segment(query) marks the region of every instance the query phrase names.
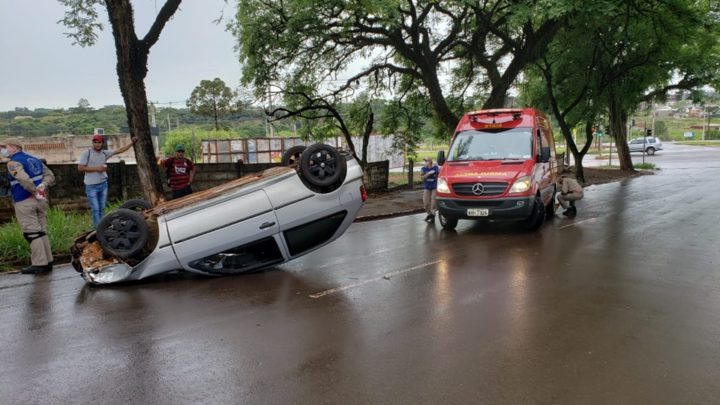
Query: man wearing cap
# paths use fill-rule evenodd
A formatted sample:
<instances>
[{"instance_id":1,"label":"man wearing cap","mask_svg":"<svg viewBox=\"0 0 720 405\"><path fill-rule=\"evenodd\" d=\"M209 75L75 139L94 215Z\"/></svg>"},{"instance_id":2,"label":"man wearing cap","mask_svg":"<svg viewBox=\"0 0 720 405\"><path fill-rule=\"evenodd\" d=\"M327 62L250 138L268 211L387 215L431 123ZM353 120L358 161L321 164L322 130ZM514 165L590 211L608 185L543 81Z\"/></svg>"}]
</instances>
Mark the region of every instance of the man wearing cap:
<instances>
[{"instance_id":1,"label":"man wearing cap","mask_svg":"<svg viewBox=\"0 0 720 405\"><path fill-rule=\"evenodd\" d=\"M558 203L564 208L563 215L568 216L575 216L577 213L577 209L575 205L575 201L581 200L584 194L582 185L579 184L571 175L569 171L565 171L559 176L558 183L560 188L560 192L557 196Z\"/></svg>"},{"instance_id":2,"label":"man wearing cap","mask_svg":"<svg viewBox=\"0 0 720 405\"><path fill-rule=\"evenodd\" d=\"M78 165L78 170L84 173L84 182L89 205L91 209L93 227L97 227L97 225L104 213L104 209L107 202L108 188L108 179L106 163L107 159L117 154L125 152L136 143L137 137L131 137L132 142L116 150L111 150L103 149L103 142L104 140L102 135L94 135L92 138L92 148L89 148L81 154Z\"/></svg>"},{"instance_id":3,"label":"man wearing cap","mask_svg":"<svg viewBox=\"0 0 720 405\"><path fill-rule=\"evenodd\" d=\"M433 164L433 161L431 157L425 157L424 160L425 164L421 169L424 189L423 196L423 205L427 214L425 221L429 223L434 223L435 219L435 212L437 211L436 204L436 198L437 178L439 171L438 166Z\"/></svg>"},{"instance_id":4,"label":"man wearing cap","mask_svg":"<svg viewBox=\"0 0 720 405\"><path fill-rule=\"evenodd\" d=\"M173 195L173 199L179 198L192 193L191 182L192 184L196 170L193 163L185 157L185 146L179 143L175 148L175 156L162 160L160 163L166 170L167 179Z\"/></svg>"},{"instance_id":5,"label":"man wearing cap","mask_svg":"<svg viewBox=\"0 0 720 405\"><path fill-rule=\"evenodd\" d=\"M21 272L25 274L38 274L51 271L53 266L53 258L47 233L47 216L48 202L45 195L47 187L51 186L55 180L54 174L37 158L24 152L21 144L16 140L8 139L0 142L0 153L2 157L11 159L7 165L16 218L19 224L24 237L30 245L31 253L31 265L22 269Z\"/></svg>"}]
</instances>

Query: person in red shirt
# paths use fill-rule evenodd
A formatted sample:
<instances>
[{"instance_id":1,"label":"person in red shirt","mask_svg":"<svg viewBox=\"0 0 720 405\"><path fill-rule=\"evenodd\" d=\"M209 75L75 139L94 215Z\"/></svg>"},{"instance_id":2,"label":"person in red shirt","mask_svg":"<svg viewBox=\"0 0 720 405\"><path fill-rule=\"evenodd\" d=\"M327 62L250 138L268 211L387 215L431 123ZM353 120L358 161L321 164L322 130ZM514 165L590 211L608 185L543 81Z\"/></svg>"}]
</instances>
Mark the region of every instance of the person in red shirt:
<instances>
[{"instance_id":1,"label":"person in red shirt","mask_svg":"<svg viewBox=\"0 0 720 405\"><path fill-rule=\"evenodd\" d=\"M160 164L166 168L167 179L173 195L173 199L179 198L192 193L191 185L195 174L195 165L188 159L184 157L185 150L184 145L178 144L175 148L175 156L162 160Z\"/></svg>"}]
</instances>

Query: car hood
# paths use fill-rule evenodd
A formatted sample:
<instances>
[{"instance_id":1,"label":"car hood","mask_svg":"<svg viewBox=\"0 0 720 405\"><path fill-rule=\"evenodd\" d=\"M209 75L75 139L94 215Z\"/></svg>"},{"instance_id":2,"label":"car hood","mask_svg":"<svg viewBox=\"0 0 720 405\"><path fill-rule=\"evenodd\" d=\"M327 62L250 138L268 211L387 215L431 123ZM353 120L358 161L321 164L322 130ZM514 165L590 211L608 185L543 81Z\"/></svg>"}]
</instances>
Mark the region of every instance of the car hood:
<instances>
[{"instance_id":1,"label":"car hood","mask_svg":"<svg viewBox=\"0 0 720 405\"><path fill-rule=\"evenodd\" d=\"M468 161L446 162L441 169L440 176L452 179L452 182L469 181L476 181L503 182L512 183L519 177L530 173L534 165L533 160L488 160L486 161Z\"/></svg>"}]
</instances>

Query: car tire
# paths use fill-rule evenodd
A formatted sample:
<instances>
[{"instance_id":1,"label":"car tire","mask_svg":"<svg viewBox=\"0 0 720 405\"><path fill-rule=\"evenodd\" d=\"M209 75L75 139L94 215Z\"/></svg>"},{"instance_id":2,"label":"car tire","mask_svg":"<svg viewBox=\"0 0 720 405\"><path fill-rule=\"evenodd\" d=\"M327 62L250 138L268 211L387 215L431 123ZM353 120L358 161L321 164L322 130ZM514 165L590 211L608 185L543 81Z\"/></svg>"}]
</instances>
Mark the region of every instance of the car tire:
<instances>
[{"instance_id":1,"label":"car tire","mask_svg":"<svg viewBox=\"0 0 720 405\"><path fill-rule=\"evenodd\" d=\"M306 182L312 186L324 189L330 188L333 189L339 187L343 182L347 173L347 168L345 159L334 147L323 144L315 144L308 147L302 154L300 161L300 171L303 178Z\"/></svg>"},{"instance_id":2,"label":"car tire","mask_svg":"<svg viewBox=\"0 0 720 405\"><path fill-rule=\"evenodd\" d=\"M554 188L553 190L549 204L545 205L545 215L546 219L553 219L555 216L555 203L556 191Z\"/></svg>"},{"instance_id":3,"label":"car tire","mask_svg":"<svg viewBox=\"0 0 720 405\"><path fill-rule=\"evenodd\" d=\"M533 231L538 229L544 223L545 215L545 206L540 196L536 196L530 216L526 219L525 228Z\"/></svg>"},{"instance_id":4,"label":"car tire","mask_svg":"<svg viewBox=\"0 0 720 405\"><path fill-rule=\"evenodd\" d=\"M131 199L124 202L119 208L129 209L134 211L141 212L145 210L153 208L153 205L149 202L145 200L141 199Z\"/></svg>"},{"instance_id":5,"label":"car tire","mask_svg":"<svg viewBox=\"0 0 720 405\"><path fill-rule=\"evenodd\" d=\"M646 150L647 155L654 155L656 150L654 149L656 148L650 147Z\"/></svg>"},{"instance_id":6,"label":"car tire","mask_svg":"<svg viewBox=\"0 0 720 405\"><path fill-rule=\"evenodd\" d=\"M283 154L281 160L281 166L290 166L294 164L299 162L302 154L307 147L303 145L296 145L286 150Z\"/></svg>"},{"instance_id":7,"label":"car tire","mask_svg":"<svg viewBox=\"0 0 720 405\"><path fill-rule=\"evenodd\" d=\"M147 243L149 238L149 228L143 215L133 210L125 208L120 208L104 216L98 224L96 232L97 239L105 252L121 259L127 259L141 252Z\"/></svg>"},{"instance_id":8,"label":"car tire","mask_svg":"<svg viewBox=\"0 0 720 405\"><path fill-rule=\"evenodd\" d=\"M438 212L438 216L440 224L441 225L443 229L450 230L454 230L456 227L458 223L458 218L450 217L448 217Z\"/></svg>"}]
</instances>

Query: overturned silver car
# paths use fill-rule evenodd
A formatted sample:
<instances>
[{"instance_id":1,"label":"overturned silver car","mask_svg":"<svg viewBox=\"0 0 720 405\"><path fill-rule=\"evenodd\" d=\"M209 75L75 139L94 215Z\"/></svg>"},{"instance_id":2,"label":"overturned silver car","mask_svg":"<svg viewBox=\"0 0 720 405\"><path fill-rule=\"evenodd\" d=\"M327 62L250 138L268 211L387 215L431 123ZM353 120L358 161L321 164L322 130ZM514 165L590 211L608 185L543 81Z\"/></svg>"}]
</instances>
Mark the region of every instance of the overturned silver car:
<instances>
[{"instance_id":1,"label":"overturned silver car","mask_svg":"<svg viewBox=\"0 0 720 405\"><path fill-rule=\"evenodd\" d=\"M106 284L139 279L179 270L208 275L223 275L247 272L282 263L300 256L327 244L341 236L354 220L366 199L361 167L352 156L327 145L317 144L306 147L293 147L283 155L284 166L276 167L152 207L144 200L131 200L103 217L97 228L78 237L72 248L72 265L91 284Z\"/></svg>"}]
</instances>

